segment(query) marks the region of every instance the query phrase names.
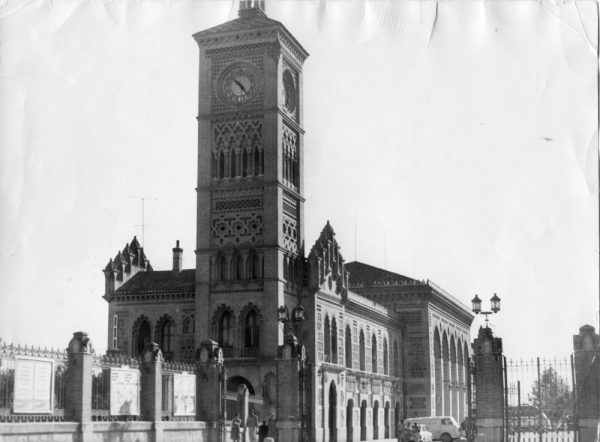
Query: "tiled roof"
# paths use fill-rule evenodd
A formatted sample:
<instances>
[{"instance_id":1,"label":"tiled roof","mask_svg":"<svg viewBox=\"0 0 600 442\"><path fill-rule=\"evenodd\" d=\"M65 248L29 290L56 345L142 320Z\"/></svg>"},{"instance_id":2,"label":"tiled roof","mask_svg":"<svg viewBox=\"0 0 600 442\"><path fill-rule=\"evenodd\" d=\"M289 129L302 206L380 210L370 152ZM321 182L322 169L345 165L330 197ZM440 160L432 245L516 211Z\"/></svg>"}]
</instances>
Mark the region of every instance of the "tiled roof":
<instances>
[{"instance_id":1,"label":"tiled roof","mask_svg":"<svg viewBox=\"0 0 600 442\"><path fill-rule=\"evenodd\" d=\"M420 282L414 279L395 273L366 264L355 261L345 264L346 270L350 272L349 283L350 287L365 287L389 285L397 285L414 284Z\"/></svg>"},{"instance_id":2,"label":"tiled roof","mask_svg":"<svg viewBox=\"0 0 600 442\"><path fill-rule=\"evenodd\" d=\"M193 293L195 288L195 269L186 269L179 272L170 271L142 271L137 273L124 284L115 291L115 295L169 292Z\"/></svg>"}]
</instances>

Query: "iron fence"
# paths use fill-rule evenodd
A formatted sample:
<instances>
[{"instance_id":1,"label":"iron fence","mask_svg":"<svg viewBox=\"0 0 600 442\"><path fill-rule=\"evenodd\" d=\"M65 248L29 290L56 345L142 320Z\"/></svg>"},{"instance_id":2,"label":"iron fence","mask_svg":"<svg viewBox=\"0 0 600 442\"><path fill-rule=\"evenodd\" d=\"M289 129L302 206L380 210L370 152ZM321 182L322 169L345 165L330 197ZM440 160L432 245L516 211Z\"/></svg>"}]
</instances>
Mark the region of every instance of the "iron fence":
<instances>
[{"instance_id":1,"label":"iron fence","mask_svg":"<svg viewBox=\"0 0 600 442\"><path fill-rule=\"evenodd\" d=\"M140 420L139 412L134 414L127 414L111 415L111 391L110 387L111 383L111 368L116 368L129 367L135 369L139 369L139 360L119 354L109 355L94 356L92 374L92 406L91 415L92 421L136 421ZM140 393L138 387L138 405Z\"/></svg>"},{"instance_id":2,"label":"iron fence","mask_svg":"<svg viewBox=\"0 0 600 442\"><path fill-rule=\"evenodd\" d=\"M163 421L191 421L195 420L195 415L176 415L175 404L175 391L174 382L175 374L195 373L195 368L193 364L189 363L184 363L162 362L162 401L161 408Z\"/></svg>"},{"instance_id":3,"label":"iron fence","mask_svg":"<svg viewBox=\"0 0 600 442\"><path fill-rule=\"evenodd\" d=\"M506 438L507 442L577 442L578 436L575 409L574 366L572 357L548 359L538 357L531 359L505 360L505 418Z\"/></svg>"},{"instance_id":4,"label":"iron fence","mask_svg":"<svg viewBox=\"0 0 600 442\"><path fill-rule=\"evenodd\" d=\"M0 342L0 423L54 422L59 421L64 421L64 411L66 392L66 373L68 362L66 351L54 349L40 348L9 344ZM15 370L18 358L31 358L53 360L53 394L51 412L43 414L16 413L14 410Z\"/></svg>"}]
</instances>

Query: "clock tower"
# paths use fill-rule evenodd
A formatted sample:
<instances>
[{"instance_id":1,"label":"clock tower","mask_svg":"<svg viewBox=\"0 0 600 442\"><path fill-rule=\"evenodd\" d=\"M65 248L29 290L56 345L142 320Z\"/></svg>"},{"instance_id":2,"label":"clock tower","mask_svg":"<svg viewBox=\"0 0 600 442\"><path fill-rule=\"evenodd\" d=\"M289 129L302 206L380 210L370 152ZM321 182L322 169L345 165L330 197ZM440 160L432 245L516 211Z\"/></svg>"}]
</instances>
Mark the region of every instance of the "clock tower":
<instances>
[{"instance_id":1,"label":"clock tower","mask_svg":"<svg viewBox=\"0 0 600 442\"><path fill-rule=\"evenodd\" d=\"M283 332L277 320L277 308L282 305L298 305L301 292L304 257L303 218L303 187L302 66L308 54L285 27L265 14L263 1L241 0L238 18L195 34L194 38L200 48L198 138L197 228L195 305L196 313L196 343L211 339L219 342L224 351L230 383L244 384L258 396L264 391L265 412L275 404L269 381L274 373L278 346L282 344ZM232 392L236 385L227 385Z\"/></svg>"}]
</instances>

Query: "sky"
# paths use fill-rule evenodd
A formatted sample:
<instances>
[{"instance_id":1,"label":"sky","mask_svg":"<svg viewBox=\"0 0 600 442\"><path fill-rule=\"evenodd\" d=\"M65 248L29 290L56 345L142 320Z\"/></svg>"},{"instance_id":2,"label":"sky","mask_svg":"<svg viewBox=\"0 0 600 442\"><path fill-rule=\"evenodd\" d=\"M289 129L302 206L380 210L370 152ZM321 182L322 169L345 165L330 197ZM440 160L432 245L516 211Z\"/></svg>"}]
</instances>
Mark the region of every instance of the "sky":
<instances>
[{"instance_id":1,"label":"sky","mask_svg":"<svg viewBox=\"0 0 600 442\"><path fill-rule=\"evenodd\" d=\"M430 279L467 305L477 293L487 309L493 292L502 298L502 310L489 319L508 357L563 356L572 352L572 337L582 325L598 323L598 107L597 8L595 2L499 2L293 1L267 1L267 15L282 22L311 54L304 65L305 239L310 248L329 219L347 262L355 259L418 279ZM6 342L65 348L73 332L87 330L98 352L106 349L107 317L102 268L137 234L155 270L171 268L172 248L180 239L186 269L194 266L197 127L198 49L191 34L237 17L236 1L143 1L5 0L0 7L0 336ZM473 336L484 321L478 316L473 323Z\"/></svg>"}]
</instances>

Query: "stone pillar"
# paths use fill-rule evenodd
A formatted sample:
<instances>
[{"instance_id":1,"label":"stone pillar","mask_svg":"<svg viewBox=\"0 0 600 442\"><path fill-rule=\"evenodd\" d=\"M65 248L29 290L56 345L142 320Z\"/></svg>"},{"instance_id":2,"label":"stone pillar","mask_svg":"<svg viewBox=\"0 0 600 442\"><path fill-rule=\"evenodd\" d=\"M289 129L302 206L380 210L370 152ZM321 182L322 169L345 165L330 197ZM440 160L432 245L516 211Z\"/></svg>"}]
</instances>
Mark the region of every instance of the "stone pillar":
<instances>
[{"instance_id":1,"label":"stone pillar","mask_svg":"<svg viewBox=\"0 0 600 442\"><path fill-rule=\"evenodd\" d=\"M246 440L245 436L246 432L246 423L248 418L249 408L249 393L248 389L246 385L242 384L239 388L237 396L238 411L240 416L241 421L241 425L243 428L243 436L242 440Z\"/></svg>"},{"instance_id":2,"label":"stone pillar","mask_svg":"<svg viewBox=\"0 0 600 442\"><path fill-rule=\"evenodd\" d=\"M140 363L141 375L140 382L141 386L140 407L141 419L147 421L162 422L162 353L158 345L152 342L148 342L145 347L141 365Z\"/></svg>"},{"instance_id":3,"label":"stone pillar","mask_svg":"<svg viewBox=\"0 0 600 442\"><path fill-rule=\"evenodd\" d=\"M504 393L503 370L502 340L493 336L492 330L488 327L480 327L478 336L472 345L475 364L475 377L477 410L476 423L479 434L485 435L485 441L502 441L504 429Z\"/></svg>"},{"instance_id":4,"label":"stone pillar","mask_svg":"<svg viewBox=\"0 0 600 442\"><path fill-rule=\"evenodd\" d=\"M205 421L209 430L207 440L220 440L220 425L224 423L223 409L224 387L225 377L222 351L217 342L210 340L206 340L201 343L199 348L196 353L196 357L197 361L196 366L196 396L197 406L196 408L197 420Z\"/></svg>"},{"instance_id":5,"label":"stone pillar","mask_svg":"<svg viewBox=\"0 0 600 442\"><path fill-rule=\"evenodd\" d=\"M598 351L600 348L600 338L593 327L589 325L584 325L579 330L579 334L573 336L573 341L575 353L574 357L575 373L576 397L576 407L580 438L581 441L591 441L595 439L600 423L600 364L598 360Z\"/></svg>"},{"instance_id":6,"label":"stone pillar","mask_svg":"<svg viewBox=\"0 0 600 442\"><path fill-rule=\"evenodd\" d=\"M92 375L93 355L94 351L90 340L87 333L79 331L74 333L67 350L69 364L66 374L66 393L64 414L67 421L86 422L91 421L92 392Z\"/></svg>"},{"instance_id":7,"label":"stone pillar","mask_svg":"<svg viewBox=\"0 0 600 442\"><path fill-rule=\"evenodd\" d=\"M300 391L299 386L300 382L301 370L305 362L305 354L304 347L298 344L296 337L292 333L288 333L284 345L280 346L278 350L277 369L277 380L278 384L277 393L277 432L278 436L277 440L293 442L302 440L301 430L302 422L302 415Z\"/></svg>"}]
</instances>

